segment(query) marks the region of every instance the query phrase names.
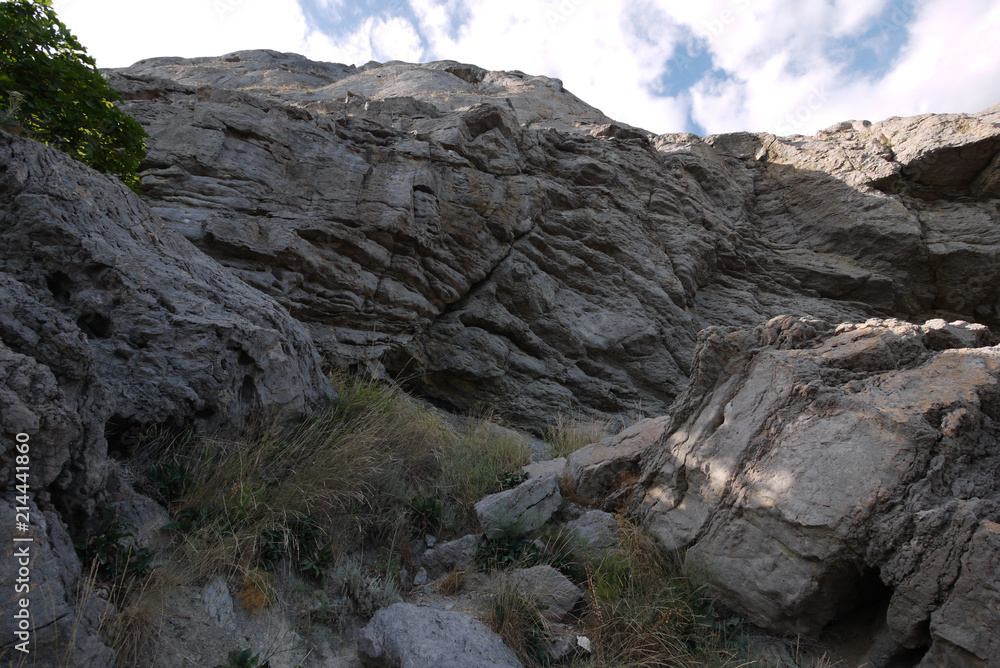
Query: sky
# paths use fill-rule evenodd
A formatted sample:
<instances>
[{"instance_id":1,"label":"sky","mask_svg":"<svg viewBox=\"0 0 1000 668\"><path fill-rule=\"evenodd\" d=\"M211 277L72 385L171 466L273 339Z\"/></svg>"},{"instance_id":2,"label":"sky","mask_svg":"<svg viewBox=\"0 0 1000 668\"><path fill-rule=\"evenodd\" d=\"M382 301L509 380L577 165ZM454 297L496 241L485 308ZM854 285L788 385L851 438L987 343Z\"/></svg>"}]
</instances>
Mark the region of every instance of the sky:
<instances>
[{"instance_id":1,"label":"sky","mask_svg":"<svg viewBox=\"0 0 1000 668\"><path fill-rule=\"evenodd\" d=\"M1000 53L994 45L1000 32L1000 4L994 0L169 0L54 0L53 7L101 67L124 67L144 58L159 56L217 56L237 50L263 48L299 53L315 60L361 65L371 60L421 62L445 59L560 78L568 90L611 117L656 133L693 132L701 135L743 130L806 135L844 120L936 113L978 112L1000 102Z\"/></svg>"}]
</instances>

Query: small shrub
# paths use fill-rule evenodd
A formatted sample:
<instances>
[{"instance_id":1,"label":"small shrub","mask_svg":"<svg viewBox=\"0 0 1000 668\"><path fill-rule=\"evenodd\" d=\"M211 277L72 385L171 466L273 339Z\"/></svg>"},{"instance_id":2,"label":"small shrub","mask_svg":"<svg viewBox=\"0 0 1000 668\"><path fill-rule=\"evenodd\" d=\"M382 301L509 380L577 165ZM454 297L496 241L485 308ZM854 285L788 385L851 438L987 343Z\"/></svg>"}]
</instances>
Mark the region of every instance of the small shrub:
<instances>
[{"instance_id":1,"label":"small shrub","mask_svg":"<svg viewBox=\"0 0 1000 668\"><path fill-rule=\"evenodd\" d=\"M351 615L367 620L378 610L396 602L401 594L394 580L367 573L360 562L348 557L339 557L331 570L330 581L338 583L340 596L328 602L324 622L334 628L343 628Z\"/></svg>"},{"instance_id":2,"label":"small shrub","mask_svg":"<svg viewBox=\"0 0 1000 668\"><path fill-rule=\"evenodd\" d=\"M153 555L147 548L137 548L131 540L134 536L128 529L129 524L117 520L115 509L108 505L99 527L85 540L75 541L74 546L85 563L96 562L101 570L112 576L129 575L142 576L148 574Z\"/></svg>"},{"instance_id":3,"label":"small shrub","mask_svg":"<svg viewBox=\"0 0 1000 668\"><path fill-rule=\"evenodd\" d=\"M539 549L534 539L520 536L517 532L512 530L503 532L496 536L484 538L476 552L475 563L481 570L489 572L534 566L540 562Z\"/></svg>"},{"instance_id":4,"label":"small shrub","mask_svg":"<svg viewBox=\"0 0 1000 668\"><path fill-rule=\"evenodd\" d=\"M334 556L332 552L332 542L328 542L324 547L312 546L304 550L299 565L300 572L310 577L322 586L325 584L326 573L334 561Z\"/></svg>"},{"instance_id":5,"label":"small shrub","mask_svg":"<svg viewBox=\"0 0 1000 668\"><path fill-rule=\"evenodd\" d=\"M165 500L169 503L179 500L187 490L191 482L188 467L178 462L163 460L154 465L149 473L149 479L157 488Z\"/></svg>"},{"instance_id":6,"label":"small shrub","mask_svg":"<svg viewBox=\"0 0 1000 668\"><path fill-rule=\"evenodd\" d=\"M442 516L442 503L439 499L417 495L410 503L410 510L413 528L418 535L427 534L436 534L440 528Z\"/></svg>"},{"instance_id":7,"label":"small shrub","mask_svg":"<svg viewBox=\"0 0 1000 668\"><path fill-rule=\"evenodd\" d=\"M218 665L214 668L270 668L270 662L266 660L262 663L259 655L255 655L250 648L240 650L235 650L229 653L227 663Z\"/></svg>"}]
</instances>

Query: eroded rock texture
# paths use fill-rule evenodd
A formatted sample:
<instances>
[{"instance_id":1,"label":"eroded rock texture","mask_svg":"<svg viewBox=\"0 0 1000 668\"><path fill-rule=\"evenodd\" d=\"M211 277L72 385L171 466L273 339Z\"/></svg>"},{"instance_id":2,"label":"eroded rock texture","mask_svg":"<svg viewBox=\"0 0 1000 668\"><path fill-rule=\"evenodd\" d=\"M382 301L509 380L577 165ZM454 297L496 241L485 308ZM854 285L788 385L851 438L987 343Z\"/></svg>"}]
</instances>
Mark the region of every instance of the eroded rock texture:
<instances>
[{"instance_id":1,"label":"eroded rock texture","mask_svg":"<svg viewBox=\"0 0 1000 668\"><path fill-rule=\"evenodd\" d=\"M105 485L109 468L107 432L160 423L188 421L206 426L240 423L252 409L299 417L332 391L320 368L318 354L302 325L270 298L244 283L162 223L137 196L120 184L55 151L28 140L0 133L0 442L0 513L5 519L0 533L11 546L16 508L25 504L15 500L15 437L22 433L30 436L29 529L15 534L34 538L31 567L34 579L38 661L52 665L108 666L108 652L93 634L101 615L88 612L93 603L76 606L81 571L69 534L83 536ZM3 648L14 638L12 616L2 616ZM4 581L12 582L19 563L7 558L3 565ZM4 610L13 611L18 596L12 588L3 597Z\"/></svg>"},{"instance_id":2,"label":"eroded rock texture","mask_svg":"<svg viewBox=\"0 0 1000 668\"><path fill-rule=\"evenodd\" d=\"M533 429L565 410L610 417L662 414L687 384L697 332L708 325L753 326L779 314L807 315L841 323L886 314L920 321L935 314L996 324L999 235L996 193L1000 109L969 116L934 116L841 124L811 137L654 135L615 123L567 92L557 80L446 62L419 65L370 63L362 68L317 63L289 54L255 51L203 59L153 59L107 75L155 140L143 170L143 187L163 220L250 284L270 294L307 326L323 352L337 365L383 369L456 409L485 403Z\"/></svg>"},{"instance_id":3,"label":"eroded rock texture","mask_svg":"<svg viewBox=\"0 0 1000 668\"><path fill-rule=\"evenodd\" d=\"M833 326L818 320L779 317L753 330L706 329L700 335L691 387L676 403L662 440L645 454L639 513L665 550L686 550L686 564L705 573L739 611L765 627L788 632L814 632L861 607L889 600L883 614L886 626L871 648L870 665L881 666L911 650L928 653L921 665L987 666L1000 657L1000 623L997 525L1000 510L1000 349L986 346L987 329L979 324L932 322L922 327L895 320L870 320L863 324Z\"/></svg>"}]
</instances>

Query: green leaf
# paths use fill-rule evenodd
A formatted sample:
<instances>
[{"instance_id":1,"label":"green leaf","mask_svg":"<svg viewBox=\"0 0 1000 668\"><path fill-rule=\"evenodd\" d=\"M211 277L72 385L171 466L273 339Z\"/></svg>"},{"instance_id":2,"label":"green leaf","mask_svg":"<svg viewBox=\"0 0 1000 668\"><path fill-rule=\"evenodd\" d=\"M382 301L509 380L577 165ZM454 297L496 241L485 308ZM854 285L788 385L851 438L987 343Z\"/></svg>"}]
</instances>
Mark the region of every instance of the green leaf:
<instances>
[{"instance_id":1,"label":"green leaf","mask_svg":"<svg viewBox=\"0 0 1000 668\"><path fill-rule=\"evenodd\" d=\"M140 186L137 170L146 152L144 139L148 136L140 124L113 105L122 99L105 81L82 45L58 19L49 2L44 0L12 0L0 3L0 128L14 131L58 149L102 172L117 176L138 194Z\"/></svg>"}]
</instances>

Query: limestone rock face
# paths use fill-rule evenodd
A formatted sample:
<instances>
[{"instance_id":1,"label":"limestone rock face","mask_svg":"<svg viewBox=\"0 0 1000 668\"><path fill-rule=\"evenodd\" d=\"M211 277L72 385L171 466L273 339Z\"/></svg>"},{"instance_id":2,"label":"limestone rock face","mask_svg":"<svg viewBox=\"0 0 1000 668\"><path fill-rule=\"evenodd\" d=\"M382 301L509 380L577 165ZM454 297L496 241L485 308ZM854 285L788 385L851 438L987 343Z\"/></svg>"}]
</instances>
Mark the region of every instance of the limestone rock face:
<instances>
[{"instance_id":1,"label":"limestone rock face","mask_svg":"<svg viewBox=\"0 0 1000 668\"><path fill-rule=\"evenodd\" d=\"M56 378L85 383L88 358L104 390L86 392L91 402L105 396L112 419L131 424L153 424L175 419L210 416L238 421L247 408L264 407L300 415L329 392L329 384L319 371L319 358L305 329L274 302L201 253L149 211L143 202L115 181L102 176L59 153L22 139L0 135L0 163L5 167L0 202L0 269L8 286L2 298L13 301L14 322L4 321L4 343L13 351L34 357L56 369ZM60 357L65 349L82 350L64 362ZM63 371L72 361L78 368Z\"/></svg>"},{"instance_id":2,"label":"limestone rock face","mask_svg":"<svg viewBox=\"0 0 1000 668\"><path fill-rule=\"evenodd\" d=\"M35 624L64 639L61 645L40 643L38 661L63 666L68 651L75 650L78 665L108 665L110 651L98 641L94 630L101 617L75 606L81 567L69 536L83 536L109 472L107 432L116 448L128 447L119 436L130 427L188 420L205 427L242 421L250 409L299 416L332 392L321 371L318 354L304 327L271 298L248 286L166 226L126 187L41 144L0 132L0 398L1 510L6 516L4 532L13 532L14 488L16 435L29 435L32 531L38 531L32 582L38 586ZM76 648L65 645L76 636Z\"/></svg>"},{"instance_id":3,"label":"limestone rock face","mask_svg":"<svg viewBox=\"0 0 1000 668\"><path fill-rule=\"evenodd\" d=\"M247 50L218 58L149 60L106 74L154 140L142 171L144 190L162 220L248 283L272 296L308 327L321 350L335 363L399 376L426 395L460 410L486 404L536 431L565 409L606 418L662 415L687 385L698 330L711 325L751 327L779 314L807 315L838 323L891 315L921 322L933 316L998 324L1000 217L996 207L1000 112L843 123L809 138L738 133L702 138L687 134L655 135L615 123L568 92L557 80L445 61L427 64L371 63L359 68L308 61L293 54Z\"/></svg>"},{"instance_id":4,"label":"limestone rock face","mask_svg":"<svg viewBox=\"0 0 1000 668\"><path fill-rule=\"evenodd\" d=\"M707 573L729 602L755 622L778 631L812 632L858 607L887 599L886 626L875 648L884 661L903 650L932 648L924 665L977 666L997 657L996 634L984 630L1000 628L1000 610L993 604L998 587L996 523L1000 516L1000 347L940 349L941 323L919 326L900 321L872 319L861 324L834 327L820 321L781 317L753 330L708 329L700 334L691 386L674 407L664 437L643 459L644 497L638 511L664 549L686 549L688 564ZM975 339L977 325L951 323L958 340Z\"/></svg>"}]
</instances>

